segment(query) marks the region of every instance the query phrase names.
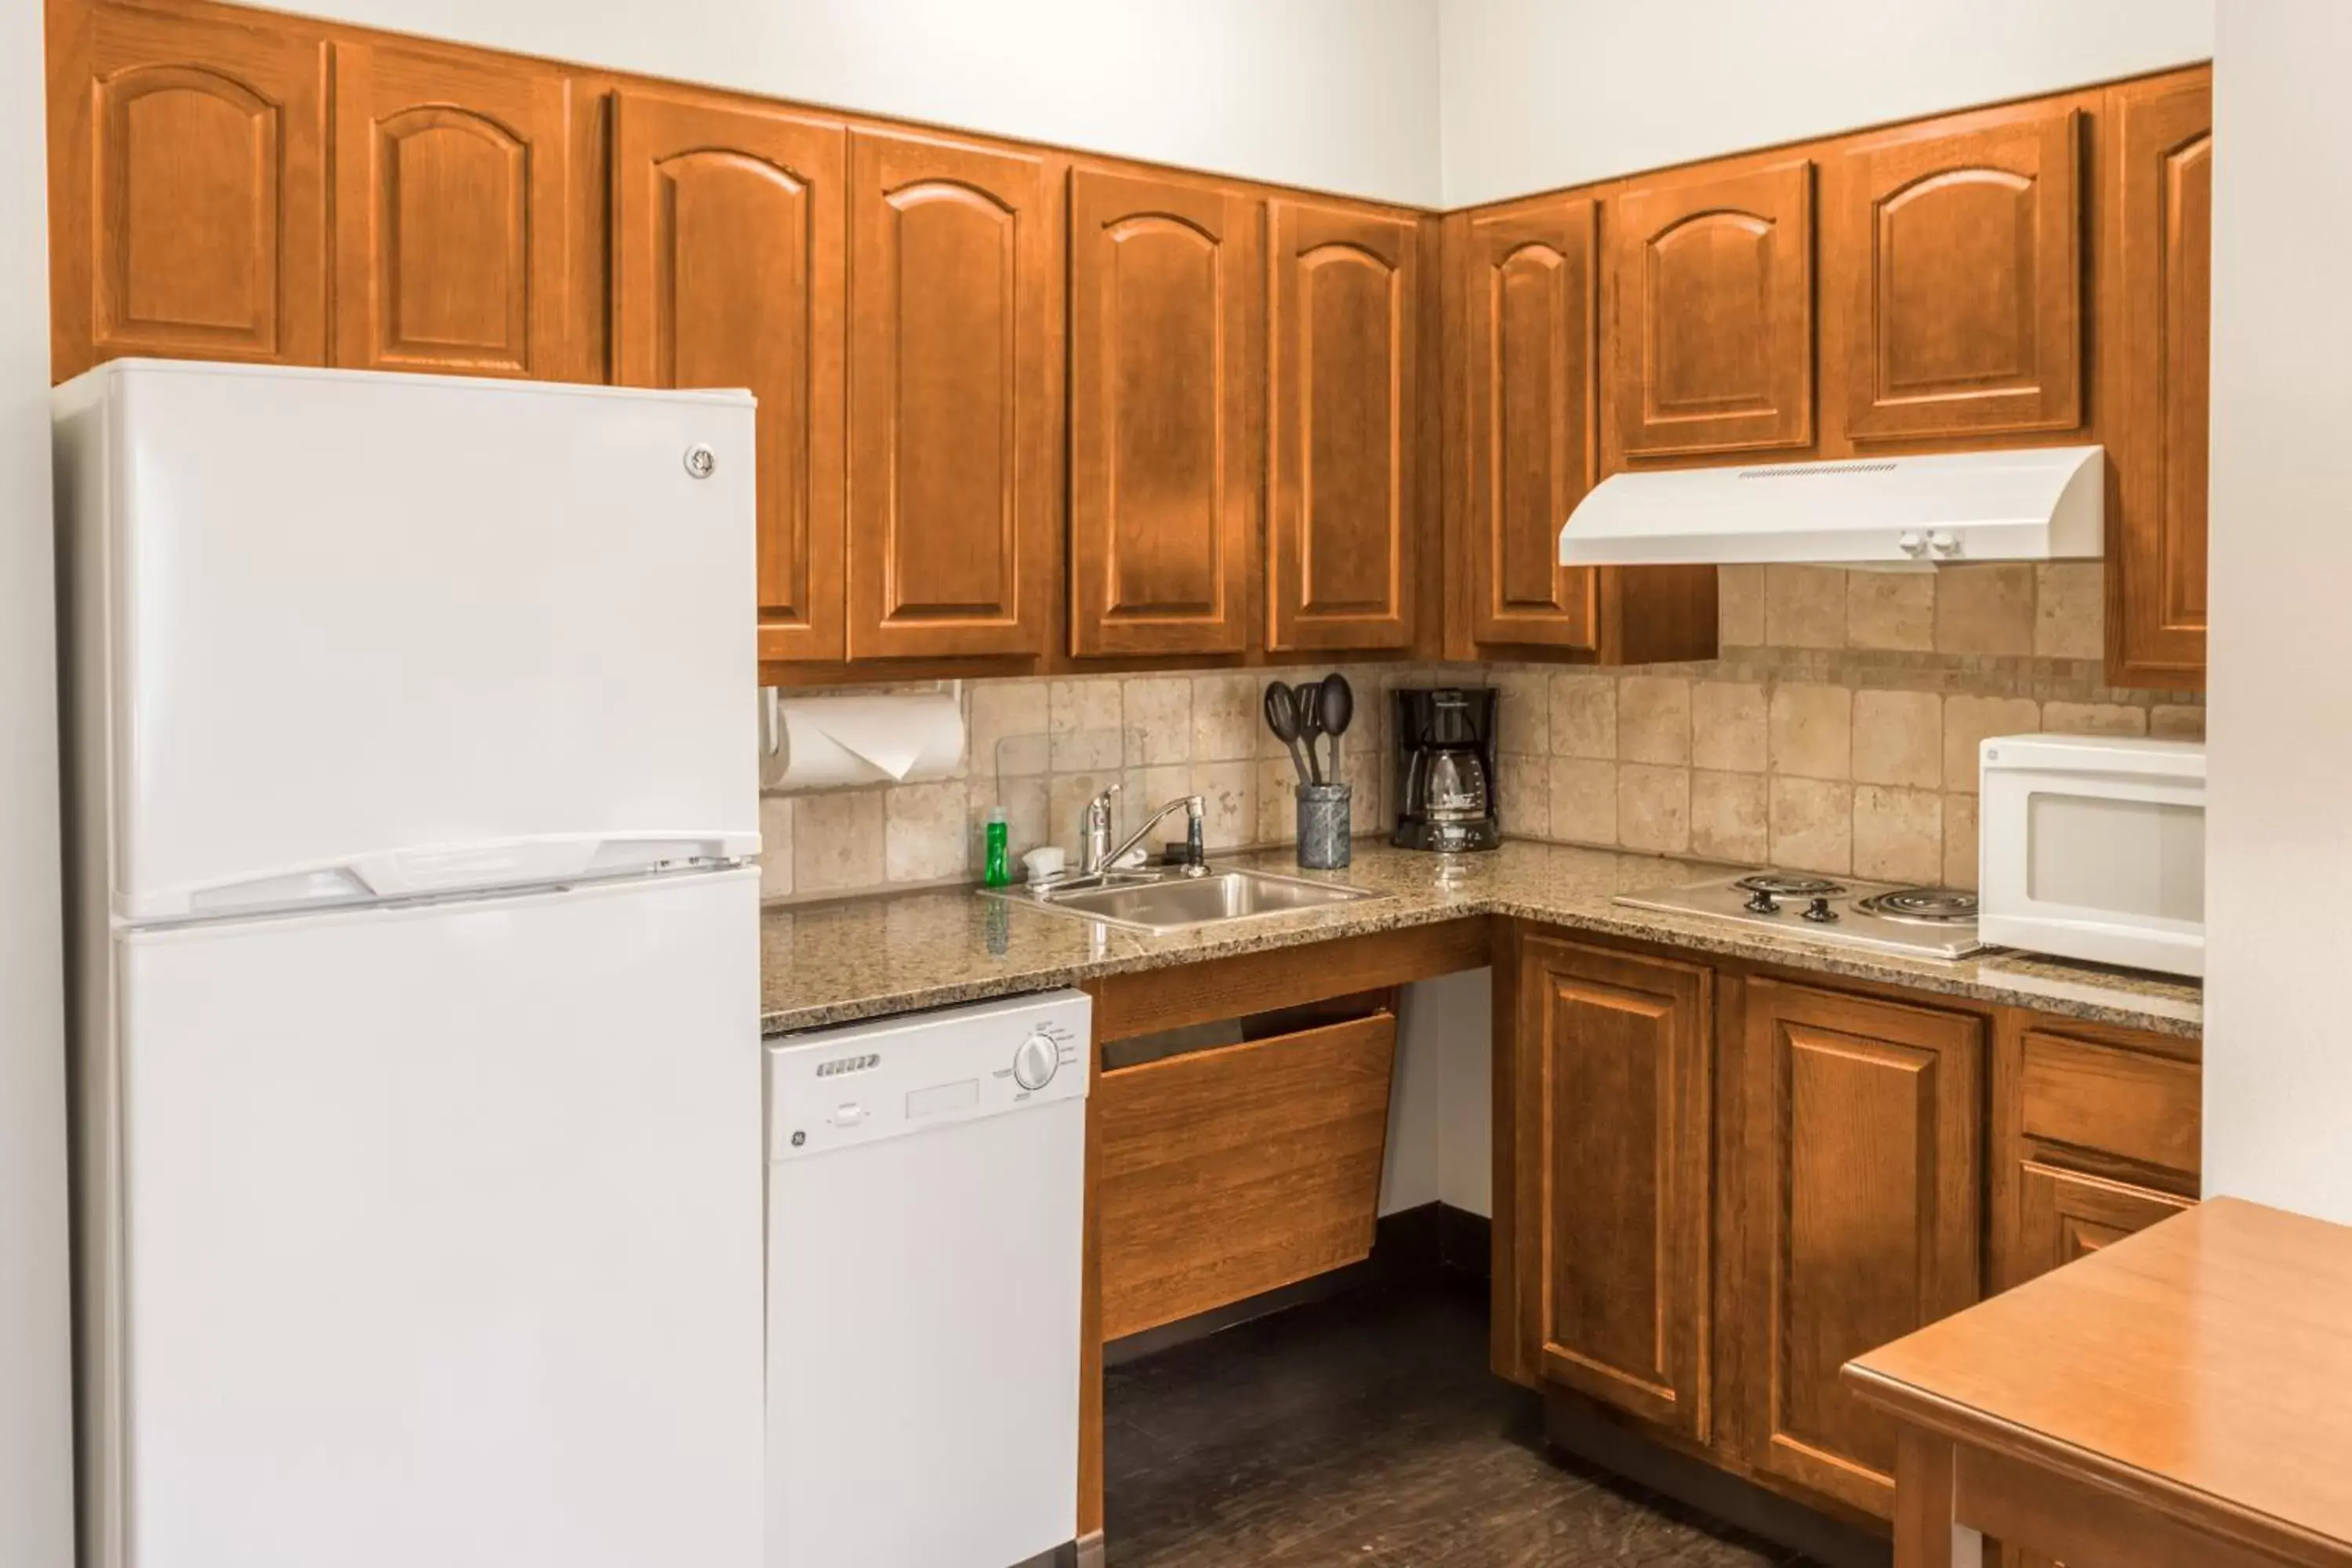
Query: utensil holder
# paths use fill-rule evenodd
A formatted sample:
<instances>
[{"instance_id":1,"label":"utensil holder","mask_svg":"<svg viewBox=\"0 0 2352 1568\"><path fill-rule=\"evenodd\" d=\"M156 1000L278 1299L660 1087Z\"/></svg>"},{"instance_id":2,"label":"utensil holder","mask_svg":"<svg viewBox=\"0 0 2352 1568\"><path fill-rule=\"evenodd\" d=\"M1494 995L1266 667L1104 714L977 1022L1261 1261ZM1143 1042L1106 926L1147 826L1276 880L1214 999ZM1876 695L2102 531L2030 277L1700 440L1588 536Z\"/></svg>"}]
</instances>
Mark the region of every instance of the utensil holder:
<instances>
[{"instance_id":1,"label":"utensil holder","mask_svg":"<svg viewBox=\"0 0 2352 1568\"><path fill-rule=\"evenodd\" d=\"M1305 868L1330 869L1348 867L1351 860L1351 784L1346 783L1297 785L1297 864Z\"/></svg>"}]
</instances>

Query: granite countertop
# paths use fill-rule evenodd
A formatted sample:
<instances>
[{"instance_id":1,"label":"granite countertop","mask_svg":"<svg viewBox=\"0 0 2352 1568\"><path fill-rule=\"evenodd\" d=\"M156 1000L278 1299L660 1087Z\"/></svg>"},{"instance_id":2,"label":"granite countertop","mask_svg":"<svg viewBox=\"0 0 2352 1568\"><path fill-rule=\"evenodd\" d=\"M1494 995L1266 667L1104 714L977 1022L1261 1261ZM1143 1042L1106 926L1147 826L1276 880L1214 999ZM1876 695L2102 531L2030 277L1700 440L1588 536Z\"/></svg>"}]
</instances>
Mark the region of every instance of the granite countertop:
<instances>
[{"instance_id":1,"label":"granite countertop","mask_svg":"<svg viewBox=\"0 0 2352 1568\"><path fill-rule=\"evenodd\" d=\"M765 910L761 921L763 1032L772 1035L921 1008L1079 983L1093 978L1473 916L1500 914L1592 931L2190 1038L2201 1034L2201 986L2196 982L2001 952L1952 963L1842 949L1725 923L1613 905L1613 893L1727 874L1734 868L1659 857L1513 840L1486 854L1449 857L1394 849L1375 839L1359 839L1350 868L1337 872L1298 872L1286 848L1228 857L1229 862L1345 882L1384 897L1155 938L961 889L887 894Z\"/></svg>"}]
</instances>

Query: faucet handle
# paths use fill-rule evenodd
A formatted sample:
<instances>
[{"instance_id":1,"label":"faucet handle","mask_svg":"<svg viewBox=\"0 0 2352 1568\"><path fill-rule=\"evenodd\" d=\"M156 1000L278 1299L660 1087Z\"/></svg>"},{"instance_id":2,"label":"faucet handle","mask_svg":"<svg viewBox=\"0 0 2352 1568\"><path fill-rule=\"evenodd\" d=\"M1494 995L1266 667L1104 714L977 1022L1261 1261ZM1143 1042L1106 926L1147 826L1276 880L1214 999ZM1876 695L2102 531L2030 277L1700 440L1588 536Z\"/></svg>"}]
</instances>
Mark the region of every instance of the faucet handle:
<instances>
[{"instance_id":1,"label":"faucet handle","mask_svg":"<svg viewBox=\"0 0 2352 1568\"><path fill-rule=\"evenodd\" d=\"M1110 819L1113 807L1113 797L1120 792L1121 784L1115 781L1107 785L1088 801L1085 808L1087 821L1090 824L1099 821L1107 825Z\"/></svg>"}]
</instances>

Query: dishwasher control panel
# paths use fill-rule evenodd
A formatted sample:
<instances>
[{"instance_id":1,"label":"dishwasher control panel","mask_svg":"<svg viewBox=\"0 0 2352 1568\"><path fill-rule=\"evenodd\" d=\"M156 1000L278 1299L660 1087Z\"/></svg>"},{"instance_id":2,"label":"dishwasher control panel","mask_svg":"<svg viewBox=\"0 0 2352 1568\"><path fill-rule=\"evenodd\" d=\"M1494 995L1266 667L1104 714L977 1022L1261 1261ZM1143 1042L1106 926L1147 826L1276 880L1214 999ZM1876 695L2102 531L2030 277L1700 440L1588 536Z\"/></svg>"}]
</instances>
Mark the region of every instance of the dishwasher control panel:
<instances>
[{"instance_id":1,"label":"dishwasher control panel","mask_svg":"<svg viewBox=\"0 0 2352 1568\"><path fill-rule=\"evenodd\" d=\"M1085 1097L1091 1040L1091 998L1076 991L1057 991L854 1024L773 1039L766 1044L768 1151L771 1161L792 1160L938 1125L970 1121L1052 1100Z\"/></svg>"}]
</instances>

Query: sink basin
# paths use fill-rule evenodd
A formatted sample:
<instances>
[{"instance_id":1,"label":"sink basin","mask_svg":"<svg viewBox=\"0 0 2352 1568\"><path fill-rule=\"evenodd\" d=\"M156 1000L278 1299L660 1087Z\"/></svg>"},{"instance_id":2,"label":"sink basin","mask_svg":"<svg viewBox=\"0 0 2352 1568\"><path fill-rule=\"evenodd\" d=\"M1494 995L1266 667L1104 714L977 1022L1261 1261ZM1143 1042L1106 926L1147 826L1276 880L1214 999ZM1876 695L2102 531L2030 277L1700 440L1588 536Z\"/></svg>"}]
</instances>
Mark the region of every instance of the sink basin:
<instances>
[{"instance_id":1,"label":"sink basin","mask_svg":"<svg viewBox=\"0 0 2352 1568\"><path fill-rule=\"evenodd\" d=\"M1036 893L1004 894L1044 910L1069 914L1119 929L1156 935L1265 916L1291 913L1381 897L1366 889L1250 869L1226 869L1191 879L1171 872L1134 879L1120 873L1103 884Z\"/></svg>"}]
</instances>

